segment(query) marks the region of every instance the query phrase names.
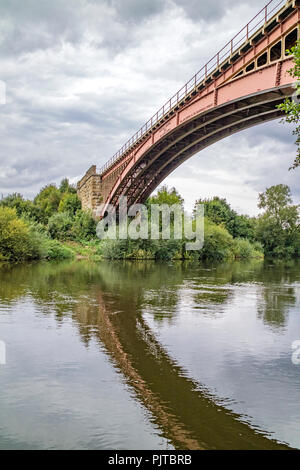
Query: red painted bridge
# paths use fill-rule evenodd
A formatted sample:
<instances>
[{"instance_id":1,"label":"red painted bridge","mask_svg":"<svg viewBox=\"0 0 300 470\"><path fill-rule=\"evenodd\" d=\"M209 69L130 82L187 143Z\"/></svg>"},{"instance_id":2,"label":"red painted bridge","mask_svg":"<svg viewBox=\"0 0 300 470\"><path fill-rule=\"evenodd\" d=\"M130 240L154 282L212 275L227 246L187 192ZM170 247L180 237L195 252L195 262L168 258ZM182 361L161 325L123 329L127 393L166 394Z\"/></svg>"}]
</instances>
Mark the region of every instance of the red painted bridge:
<instances>
[{"instance_id":1,"label":"red painted bridge","mask_svg":"<svg viewBox=\"0 0 300 470\"><path fill-rule=\"evenodd\" d=\"M212 144L243 129L280 117L282 113L275 107L295 92L295 86L288 70L293 66L293 58L286 54L286 50L293 46L299 37L300 11L300 0L272 0L190 80L133 136L124 145L98 172L96 166L92 166L78 184L78 193L84 209L96 210L100 203L104 204L102 216L108 204L118 205L119 196L127 196L129 204L144 202L157 186L176 168L193 155Z\"/></svg>"}]
</instances>

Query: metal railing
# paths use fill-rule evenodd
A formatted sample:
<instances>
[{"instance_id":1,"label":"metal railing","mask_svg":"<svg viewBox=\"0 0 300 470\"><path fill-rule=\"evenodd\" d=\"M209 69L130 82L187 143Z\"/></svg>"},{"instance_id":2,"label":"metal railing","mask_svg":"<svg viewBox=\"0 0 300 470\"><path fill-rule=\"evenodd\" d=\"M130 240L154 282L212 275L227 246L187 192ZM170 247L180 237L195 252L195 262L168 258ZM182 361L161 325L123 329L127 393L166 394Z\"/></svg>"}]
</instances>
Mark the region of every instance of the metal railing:
<instances>
[{"instance_id":1,"label":"metal railing","mask_svg":"<svg viewBox=\"0 0 300 470\"><path fill-rule=\"evenodd\" d=\"M243 28L210 60L174 95L131 137L116 153L113 157L104 164L97 172L101 175L118 160L123 156L123 154L148 132L165 116L174 108L191 92L202 82L206 80L211 74L215 70L228 58L238 51L239 47L254 34L257 30L271 19L275 14L279 7L286 3L286 0L272 0L267 3L247 25Z\"/></svg>"}]
</instances>

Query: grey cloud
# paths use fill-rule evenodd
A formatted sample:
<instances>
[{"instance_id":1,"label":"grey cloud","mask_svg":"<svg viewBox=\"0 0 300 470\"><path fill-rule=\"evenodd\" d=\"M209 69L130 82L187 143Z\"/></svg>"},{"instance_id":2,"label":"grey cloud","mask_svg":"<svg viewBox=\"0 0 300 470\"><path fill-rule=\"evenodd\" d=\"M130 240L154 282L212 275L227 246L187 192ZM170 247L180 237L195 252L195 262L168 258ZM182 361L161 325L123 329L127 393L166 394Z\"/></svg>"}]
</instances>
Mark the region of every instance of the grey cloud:
<instances>
[{"instance_id":1,"label":"grey cloud","mask_svg":"<svg viewBox=\"0 0 300 470\"><path fill-rule=\"evenodd\" d=\"M63 41L79 45L84 36L93 35L94 44L98 47L108 47L117 53L131 42L132 30L124 28L123 23L128 22L139 24L146 19L163 10L166 4L163 0L144 1L132 0L70 0L66 1L62 0L38 0L29 0L22 2L15 0L3 0L0 4L0 24L2 32L0 36L1 55L15 55L53 47Z\"/></svg>"},{"instance_id":2,"label":"grey cloud","mask_svg":"<svg viewBox=\"0 0 300 470\"><path fill-rule=\"evenodd\" d=\"M227 37L226 27L213 42L209 40L213 31L218 31L221 16L230 29L242 26L240 19L232 21L230 9L234 4L232 0L211 2L186 2L182 0L156 0L152 2L139 0L54 0L50 2L43 0L11 1L1 0L0 5L0 78L7 82L8 104L0 107L0 194L18 190L31 197L44 185L50 182L58 182L65 176L78 180L92 163L103 165L118 149L204 62ZM229 193L233 174L242 193L244 185L256 192L275 182L288 182L298 198L297 173L288 172L289 160L295 149L289 128L276 123L254 128L218 143L180 167L173 176L180 178L187 192L192 181L198 183L200 174L207 186L214 180L217 194L221 196L225 190ZM253 9L246 1L240 2L238 8L254 12L263 2L254 0ZM247 213L247 199L242 208ZM275 165L270 173L270 161Z\"/></svg>"},{"instance_id":3,"label":"grey cloud","mask_svg":"<svg viewBox=\"0 0 300 470\"><path fill-rule=\"evenodd\" d=\"M202 20L211 22L218 21L230 8L234 8L237 4L233 0L206 2L178 0L72 0L65 1L61 0L27 0L23 2L16 0L1 0L0 5L0 25L1 29L0 40L0 55L18 55L43 49L52 48L64 41L79 45L84 36L93 36L94 44L98 47L110 48L114 53L118 53L132 43L134 35L134 29L153 16L163 14L165 10L172 12L175 5L180 6L188 17L194 21ZM254 5L262 6L260 1L254 0ZM131 23L130 27L125 27L126 23Z\"/></svg>"},{"instance_id":4,"label":"grey cloud","mask_svg":"<svg viewBox=\"0 0 300 470\"><path fill-rule=\"evenodd\" d=\"M23 52L32 52L39 49L43 49L52 47L64 37L73 41L80 40L80 32L77 27L81 24L78 20L78 9L72 0L65 2L61 0L55 0L52 2L41 0L37 2L34 0L28 0L25 2L20 2L16 0L3 0L0 4L0 12L2 31L0 44L1 46L1 54L12 55L17 55Z\"/></svg>"},{"instance_id":5,"label":"grey cloud","mask_svg":"<svg viewBox=\"0 0 300 470\"><path fill-rule=\"evenodd\" d=\"M248 134L249 144L254 145L266 138L271 139L275 142L279 142L289 144L293 143L292 132L293 127L288 125L280 119L280 120L273 121L268 123L257 126L255 128L249 129Z\"/></svg>"},{"instance_id":6,"label":"grey cloud","mask_svg":"<svg viewBox=\"0 0 300 470\"><path fill-rule=\"evenodd\" d=\"M226 11L230 11L232 9L237 8L237 4L236 0L220 0L210 1L188 0L190 1L182 0L173 0L174 3L183 8L187 15L192 19L197 20L201 19L206 21L213 22L218 20L224 15ZM252 0L251 5L253 6L257 6L257 11L264 6L264 2L260 0Z\"/></svg>"},{"instance_id":7,"label":"grey cloud","mask_svg":"<svg viewBox=\"0 0 300 470\"><path fill-rule=\"evenodd\" d=\"M111 4L116 10L118 15L122 20L124 19L131 22L139 22L143 20L161 12L166 6L167 2L164 0L153 0L149 1L137 0L108 0L109 4Z\"/></svg>"}]
</instances>

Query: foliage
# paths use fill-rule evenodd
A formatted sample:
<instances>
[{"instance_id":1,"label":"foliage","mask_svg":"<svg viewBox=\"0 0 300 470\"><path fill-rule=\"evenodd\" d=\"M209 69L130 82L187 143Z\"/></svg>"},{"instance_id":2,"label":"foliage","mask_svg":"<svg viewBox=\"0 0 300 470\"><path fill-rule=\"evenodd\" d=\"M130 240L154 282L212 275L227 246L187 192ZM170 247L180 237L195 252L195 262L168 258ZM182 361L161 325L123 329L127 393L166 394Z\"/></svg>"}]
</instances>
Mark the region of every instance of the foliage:
<instances>
[{"instance_id":1,"label":"foliage","mask_svg":"<svg viewBox=\"0 0 300 470\"><path fill-rule=\"evenodd\" d=\"M61 197L61 193L53 183L44 187L35 198L34 201L35 205L40 209L43 215L42 222L47 224L48 219L57 211L60 203Z\"/></svg>"},{"instance_id":2,"label":"foliage","mask_svg":"<svg viewBox=\"0 0 300 470\"><path fill-rule=\"evenodd\" d=\"M282 110L286 114L285 121L296 126L292 134L296 136L297 155L291 168L289 169L294 169L300 166L300 105L298 96L300 92L300 83L297 82L296 90L296 94L298 99L296 101L288 99L286 99L284 103L278 105L278 109ZM289 72L292 77L299 80L300 76L300 41L299 39L295 46L290 49L289 54L294 56L294 66Z\"/></svg>"},{"instance_id":3,"label":"foliage","mask_svg":"<svg viewBox=\"0 0 300 470\"><path fill-rule=\"evenodd\" d=\"M234 239L224 226L213 223L210 219L205 218L205 236L204 245L201 250L185 251L185 240L178 240L171 238L167 240L140 240L123 239L111 240L103 240L101 243L101 250L104 258L113 259L151 259L167 261L173 259L191 259L196 260L203 259L216 260L220 261L228 259L241 258L246 259L263 257L262 248L259 243L253 244L249 241L244 239Z\"/></svg>"},{"instance_id":4,"label":"foliage","mask_svg":"<svg viewBox=\"0 0 300 470\"><path fill-rule=\"evenodd\" d=\"M71 251L74 257L78 259L89 259L95 261L100 261L102 257L102 249L101 244L99 240L94 240L90 241L83 241L79 242L73 241L66 241L63 245Z\"/></svg>"},{"instance_id":5,"label":"foliage","mask_svg":"<svg viewBox=\"0 0 300 470\"><path fill-rule=\"evenodd\" d=\"M247 260L253 258L263 258L264 256L263 247L259 242L253 243L252 244L249 240L242 238L235 238L233 244L233 251L235 259L242 259Z\"/></svg>"},{"instance_id":6,"label":"foliage","mask_svg":"<svg viewBox=\"0 0 300 470\"><path fill-rule=\"evenodd\" d=\"M21 261L29 258L28 254L30 250L30 232L29 228L24 221L18 218L17 215L16 209L0 207L0 251L2 259L5 259L11 261Z\"/></svg>"},{"instance_id":7,"label":"foliage","mask_svg":"<svg viewBox=\"0 0 300 470\"><path fill-rule=\"evenodd\" d=\"M12 262L19 262L27 260L32 260L45 258L52 259L61 259L72 256L72 252L66 249L57 241L50 240L45 234L44 230L37 224L30 224L24 220L18 218L15 208L0 207L0 259Z\"/></svg>"},{"instance_id":8,"label":"foliage","mask_svg":"<svg viewBox=\"0 0 300 470\"><path fill-rule=\"evenodd\" d=\"M171 239L166 240L162 239L156 240L151 240L150 233L147 240L141 239L134 240L130 239L105 240L101 242L101 249L104 258L115 259L145 259L170 260L176 256L181 258L182 240L175 240L172 238L174 218L174 214L171 213L170 221L171 225L170 229L171 233ZM158 190L157 194L149 198L146 202L148 210L149 222L151 217L151 205L169 205L167 206L179 205L183 208L183 203L184 201L175 188L169 189L165 186L164 186ZM162 220L160 218L159 225L160 232ZM152 230L149 225L149 232Z\"/></svg>"},{"instance_id":9,"label":"foliage","mask_svg":"<svg viewBox=\"0 0 300 470\"><path fill-rule=\"evenodd\" d=\"M284 185L272 186L259 195L259 208L264 211L257 219L237 214L224 199L217 197L196 201L205 205L205 234L204 245L201 250L187 251L185 245L188 240L174 240L172 236L174 229L174 216L170 219L171 238L167 239L152 240L149 234L148 239L105 240L99 241L96 236L96 222L91 213L81 210L81 204L68 180L64 179L61 183L59 189L54 185L45 186L33 201L25 200L22 195L15 193L0 200L0 260L19 261L34 259L55 259L73 256L98 259L102 257L112 259L150 259L167 261L172 259L215 260L262 258L264 254L275 257L290 257L300 256L300 231L299 208L293 204L289 187ZM149 210L150 204L169 205L179 204L183 208L183 199L175 188L169 189L165 185L146 202ZM154 221L149 218L149 233L153 228ZM158 223L162 229L162 219Z\"/></svg>"},{"instance_id":10,"label":"foliage","mask_svg":"<svg viewBox=\"0 0 300 470\"><path fill-rule=\"evenodd\" d=\"M282 257L299 256L300 232L299 206L292 204L291 192L288 186L280 184L269 188L263 193L259 194L259 207L265 210L263 214L258 218L256 232L257 240L261 242L264 248L265 254Z\"/></svg>"},{"instance_id":11,"label":"foliage","mask_svg":"<svg viewBox=\"0 0 300 470\"><path fill-rule=\"evenodd\" d=\"M167 261L175 258L177 259L183 257L184 255L182 252L182 240L171 239L167 240L153 240L151 250L154 254L154 259L159 260Z\"/></svg>"},{"instance_id":12,"label":"foliage","mask_svg":"<svg viewBox=\"0 0 300 470\"><path fill-rule=\"evenodd\" d=\"M56 240L46 239L44 239L43 245L44 255L43 253L43 258L54 260L73 258L74 256L73 252L72 251L69 247L64 246L63 244Z\"/></svg>"},{"instance_id":13,"label":"foliage","mask_svg":"<svg viewBox=\"0 0 300 470\"><path fill-rule=\"evenodd\" d=\"M81 209L81 202L76 193L73 193L65 192L62 197L59 204L58 211L59 212L66 212L70 215L73 216L75 215L77 211Z\"/></svg>"},{"instance_id":14,"label":"foliage","mask_svg":"<svg viewBox=\"0 0 300 470\"><path fill-rule=\"evenodd\" d=\"M200 259L222 260L229 259L233 257L233 238L231 234L227 231L225 227L213 223L209 218L205 218L205 232L204 245L200 253Z\"/></svg>"},{"instance_id":15,"label":"foliage","mask_svg":"<svg viewBox=\"0 0 300 470\"><path fill-rule=\"evenodd\" d=\"M158 204L156 205L166 204L170 206L175 204L179 204L183 208L184 199L181 197L177 190L173 187L173 188L169 190L166 186L162 186L157 192L155 195L148 198L147 204L148 206L152 204Z\"/></svg>"},{"instance_id":16,"label":"foliage","mask_svg":"<svg viewBox=\"0 0 300 470\"><path fill-rule=\"evenodd\" d=\"M51 216L48 222L47 229L49 234L51 238L56 239L63 241L69 240L86 241L90 240L96 237L96 222L92 216L91 212L86 212L79 209L74 217L68 212L58 212Z\"/></svg>"},{"instance_id":17,"label":"foliage","mask_svg":"<svg viewBox=\"0 0 300 470\"><path fill-rule=\"evenodd\" d=\"M73 221L73 225L72 229L74 238L79 241L82 240L90 240L96 237L96 222L92 215L92 213L87 211L78 210Z\"/></svg>"},{"instance_id":18,"label":"foliage","mask_svg":"<svg viewBox=\"0 0 300 470\"><path fill-rule=\"evenodd\" d=\"M52 215L49 219L47 228L49 234L52 239L63 240L61 241L73 239L73 235L72 230L73 220L71 216L70 216L68 212L59 212Z\"/></svg>"},{"instance_id":19,"label":"foliage","mask_svg":"<svg viewBox=\"0 0 300 470\"><path fill-rule=\"evenodd\" d=\"M18 216L20 217L22 216L35 221L40 221L42 217L41 211L33 202L29 200L25 200L21 194L17 193L13 193L4 198L0 199L0 206L5 207L15 208Z\"/></svg>"},{"instance_id":20,"label":"foliage","mask_svg":"<svg viewBox=\"0 0 300 470\"><path fill-rule=\"evenodd\" d=\"M226 199L222 199L218 197L215 197L211 199L200 199L196 201L196 204L203 204L205 216L217 225L223 225L233 237L243 237L254 241L254 225L253 221L248 217L244 215L238 215L236 211L233 210L227 202Z\"/></svg>"},{"instance_id":21,"label":"foliage","mask_svg":"<svg viewBox=\"0 0 300 470\"><path fill-rule=\"evenodd\" d=\"M114 240L106 239L101 242L102 253L104 258L111 259L124 259L130 257L131 251L131 246L132 244L130 239L118 239Z\"/></svg>"},{"instance_id":22,"label":"foliage","mask_svg":"<svg viewBox=\"0 0 300 470\"><path fill-rule=\"evenodd\" d=\"M181 252L182 242L181 240L167 239L169 240L155 240L147 239L149 240L139 239L135 240L127 238L129 239L122 239L110 240L108 239L101 241L101 253L104 258L113 259L146 259L165 260L170 260L176 257L176 258L181 257L180 252Z\"/></svg>"},{"instance_id":23,"label":"foliage","mask_svg":"<svg viewBox=\"0 0 300 470\"><path fill-rule=\"evenodd\" d=\"M67 193L76 194L76 188L72 185L69 182L68 178L64 178L61 182L59 187L59 191L63 194L63 193Z\"/></svg>"}]
</instances>

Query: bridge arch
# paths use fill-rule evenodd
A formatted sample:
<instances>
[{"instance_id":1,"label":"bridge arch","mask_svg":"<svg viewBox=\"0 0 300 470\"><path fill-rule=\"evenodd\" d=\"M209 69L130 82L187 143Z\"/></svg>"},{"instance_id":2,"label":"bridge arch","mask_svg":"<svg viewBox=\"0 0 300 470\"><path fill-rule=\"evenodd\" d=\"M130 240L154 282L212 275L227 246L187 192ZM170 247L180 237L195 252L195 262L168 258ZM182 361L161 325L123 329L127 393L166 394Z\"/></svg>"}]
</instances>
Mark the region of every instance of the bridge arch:
<instances>
[{"instance_id":1,"label":"bridge arch","mask_svg":"<svg viewBox=\"0 0 300 470\"><path fill-rule=\"evenodd\" d=\"M292 78L288 72L293 67L293 58L285 51L294 45L299 37L300 13L300 1L296 0L281 1L271 0L246 27L242 30L228 43L147 122L97 173L96 167L92 167L78 184L78 194L82 201L84 209L97 209L101 199L101 214L103 216L109 204L117 206L120 196L127 196L129 204L144 202L159 184L176 168L193 155L219 140L245 129L280 117L282 113L276 106L293 95L295 88Z\"/></svg>"},{"instance_id":2,"label":"bridge arch","mask_svg":"<svg viewBox=\"0 0 300 470\"><path fill-rule=\"evenodd\" d=\"M205 113L201 113L181 126L176 127L164 136L138 159L134 165L129 165L125 168L108 198L106 202L117 206L120 195L127 196L129 204L144 202L162 181L179 166L192 156L209 146L233 134L264 122L279 118L283 114L275 107L287 97L291 96L294 91L293 86L284 86L270 89L260 93L252 94L217 107Z\"/></svg>"}]
</instances>

